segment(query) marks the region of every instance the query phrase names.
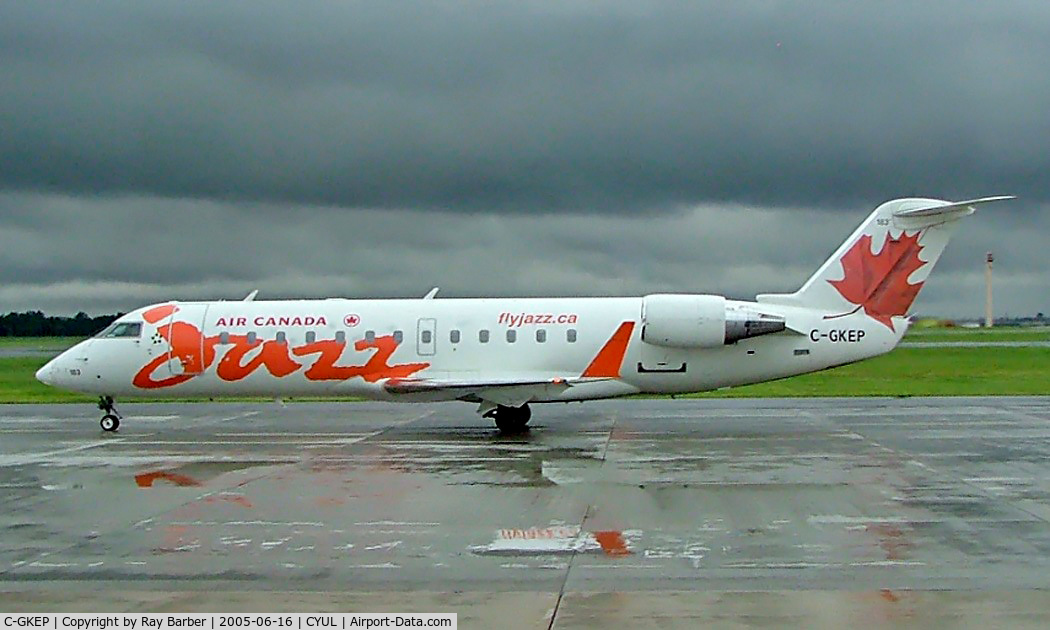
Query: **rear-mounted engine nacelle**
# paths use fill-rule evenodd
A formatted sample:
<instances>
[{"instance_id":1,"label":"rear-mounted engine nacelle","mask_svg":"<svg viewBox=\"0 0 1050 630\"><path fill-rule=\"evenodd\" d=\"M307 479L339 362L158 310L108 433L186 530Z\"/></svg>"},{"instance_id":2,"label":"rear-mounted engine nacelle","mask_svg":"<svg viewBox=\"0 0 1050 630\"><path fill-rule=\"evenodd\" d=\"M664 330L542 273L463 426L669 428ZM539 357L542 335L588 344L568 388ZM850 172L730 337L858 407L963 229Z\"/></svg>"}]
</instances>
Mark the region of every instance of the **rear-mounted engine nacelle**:
<instances>
[{"instance_id":1,"label":"rear-mounted engine nacelle","mask_svg":"<svg viewBox=\"0 0 1050 630\"><path fill-rule=\"evenodd\" d=\"M656 345L680 348L712 348L735 343L739 340L783 331L786 327L782 317L735 308L728 308L725 297L713 295L654 294L643 298L642 313L642 341Z\"/></svg>"},{"instance_id":2,"label":"rear-mounted engine nacelle","mask_svg":"<svg viewBox=\"0 0 1050 630\"><path fill-rule=\"evenodd\" d=\"M727 314L724 343L728 345L740 340L784 331L787 325L783 317L750 311L736 310L729 310Z\"/></svg>"}]
</instances>

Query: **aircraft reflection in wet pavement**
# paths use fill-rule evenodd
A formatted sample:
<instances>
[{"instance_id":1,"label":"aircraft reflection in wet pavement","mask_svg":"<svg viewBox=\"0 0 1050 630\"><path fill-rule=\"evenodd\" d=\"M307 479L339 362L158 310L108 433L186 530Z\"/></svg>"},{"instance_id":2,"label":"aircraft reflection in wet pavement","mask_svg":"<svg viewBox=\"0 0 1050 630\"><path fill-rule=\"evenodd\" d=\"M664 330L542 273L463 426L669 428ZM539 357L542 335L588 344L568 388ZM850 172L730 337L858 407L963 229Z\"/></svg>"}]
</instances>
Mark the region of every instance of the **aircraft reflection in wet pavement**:
<instances>
[{"instance_id":1,"label":"aircraft reflection in wet pavement","mask_svg":"<svg viewBox=\"0 0 1050 630\"><path fill-rule=\"evenodd\" d=\"M718 295L657 294L628 298L434 299L436 289L422 299L374 300L345 299L254 301L254 293L243 301L172 302L140 308L118 319L107 329L61 354L37 372L38 380L57 387L99 395L103 430L116 430L120 420L113 397L327 396L354 396L405 402L455 400L472 402L504 432L524 431L530 416L529 403L580 401L642 393L685 393L759 382L823 369L887 353L900 341L908 325L906 314L960 219L974 212L977 205L1011 198L993 197L960 202L910 198L882 203L796 293L759 295L754 302L730 300Z\"/></svg>"}]
</instances>

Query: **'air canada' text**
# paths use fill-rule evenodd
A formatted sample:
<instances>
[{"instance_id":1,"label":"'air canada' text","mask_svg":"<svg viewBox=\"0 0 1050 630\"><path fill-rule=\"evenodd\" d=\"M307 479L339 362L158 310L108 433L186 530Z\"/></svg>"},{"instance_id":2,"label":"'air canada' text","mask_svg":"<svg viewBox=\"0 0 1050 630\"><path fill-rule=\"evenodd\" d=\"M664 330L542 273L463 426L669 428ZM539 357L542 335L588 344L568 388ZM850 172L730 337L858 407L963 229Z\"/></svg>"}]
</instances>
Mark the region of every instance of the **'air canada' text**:
<instances>
[{"instance_id":1,"label":"'air canada' text","mask_svg":"<svg viewBox=\"0 0 1050 630\"><path fill-rule=\"evenodd\" d=\"M310 315L302 316L258 316L251 319L244 317L219 317L215 323L216 327L240 327L249 325L249 320L253 326L261 327L286 326L327 326L327 321L324 315L314 316Z\"/></svg>"}]
</instances>

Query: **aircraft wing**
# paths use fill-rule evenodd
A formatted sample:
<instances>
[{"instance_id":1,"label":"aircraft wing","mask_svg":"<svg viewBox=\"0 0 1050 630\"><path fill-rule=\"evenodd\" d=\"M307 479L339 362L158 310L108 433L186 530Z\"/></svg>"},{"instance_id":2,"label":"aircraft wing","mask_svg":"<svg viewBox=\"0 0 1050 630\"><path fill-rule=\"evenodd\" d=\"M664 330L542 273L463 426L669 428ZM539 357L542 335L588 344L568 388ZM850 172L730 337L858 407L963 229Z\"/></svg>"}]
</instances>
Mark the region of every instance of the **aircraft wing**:
<instances>
[{"instance_id":1,"label":"aircraft wing","mask_svg":"<svg viewBox=\"0 0 1050 630\"><path fill-rule=\"evenodd\" d=\"M395 395L414 395L432 400L453 399L482 402L482 412L487 411L487 402L492 405L520 406L534 399L551 397L581 383L611 380L611 377L566 377L553 375L548 377L534 376L524 377L470 379L391 379L385 382L383 386L388 393Z\"/></svg>"}]
</instances>

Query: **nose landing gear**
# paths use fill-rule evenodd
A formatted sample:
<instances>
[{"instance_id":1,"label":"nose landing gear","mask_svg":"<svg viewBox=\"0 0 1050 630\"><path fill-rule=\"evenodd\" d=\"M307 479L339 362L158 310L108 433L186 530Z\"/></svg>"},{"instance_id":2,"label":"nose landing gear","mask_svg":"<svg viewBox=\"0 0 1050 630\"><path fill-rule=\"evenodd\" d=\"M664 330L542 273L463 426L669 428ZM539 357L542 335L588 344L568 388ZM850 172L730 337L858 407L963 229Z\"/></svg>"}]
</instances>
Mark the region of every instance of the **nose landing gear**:
<instances>
[{"instance_id":1,"label":"nose landing gear","mask_svg":"<svg viewBox=\"0 0 1050 630\"><path fill-rule=\"evenodd\" d=\"M528 423L531 416L531 410L527 404L519 407L504 406L500 405L484 414L485 417L493 418L497 427L502 434L506 435L522 433L528 431Z\"/></svg>"},{"instance_id":2,"label":"nose landing gear","mask_svg":"<svg viewBox=\"0 0 1050 630\"><path fill-rule=\"evenodd\" d=\"M114 406L114 399L110 396L100 396L98 405L99 409L104 411L105 413L100 422L101 429L108 432L114 432L119 428L121 416Z\"/></svg>"}]
</instances>

